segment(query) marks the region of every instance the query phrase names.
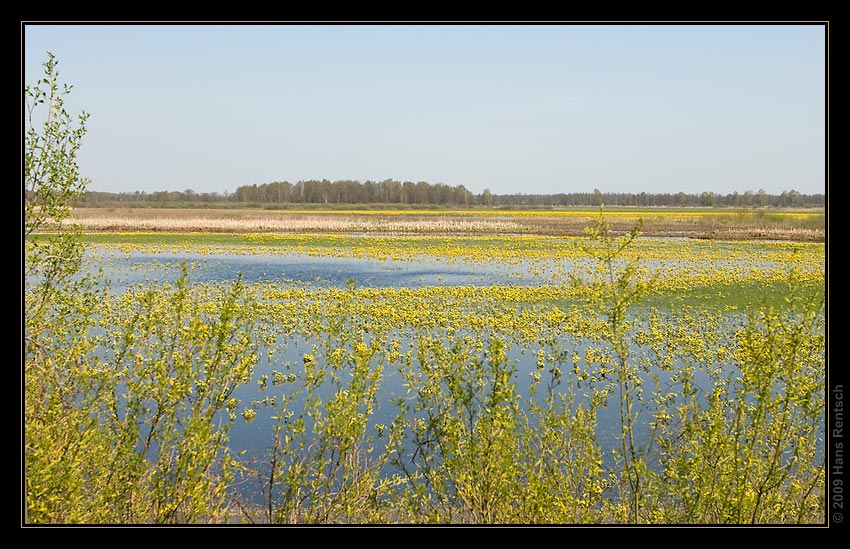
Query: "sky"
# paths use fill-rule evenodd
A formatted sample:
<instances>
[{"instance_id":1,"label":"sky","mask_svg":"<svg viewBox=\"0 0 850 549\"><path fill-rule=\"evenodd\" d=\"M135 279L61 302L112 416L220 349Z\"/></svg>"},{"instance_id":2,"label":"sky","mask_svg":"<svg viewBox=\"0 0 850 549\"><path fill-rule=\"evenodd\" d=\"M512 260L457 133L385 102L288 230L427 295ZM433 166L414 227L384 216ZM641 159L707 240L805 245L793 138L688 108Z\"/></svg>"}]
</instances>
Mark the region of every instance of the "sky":
<instances>
[{"instance_id":1,"label":"sky","mask_svg":"<svg viewBox=\"0 0 850 549\"><path fill-rule=\"evenodd\" d=\"M505 25L138 24L22 24L22 74L25 83L34 84L41 76L48 50L59 60L60 80L75 86L65 102L69 113L91 113L77 162L90 190L115 192L158 191L234 192L239 185L313 179L394 180L462 185L477 194L488 188L495 194L580 192L725 193L764 190L773 195L792 189L805 194L826 193L826 28L823 24Z\"/></svg>"}]
</instances>

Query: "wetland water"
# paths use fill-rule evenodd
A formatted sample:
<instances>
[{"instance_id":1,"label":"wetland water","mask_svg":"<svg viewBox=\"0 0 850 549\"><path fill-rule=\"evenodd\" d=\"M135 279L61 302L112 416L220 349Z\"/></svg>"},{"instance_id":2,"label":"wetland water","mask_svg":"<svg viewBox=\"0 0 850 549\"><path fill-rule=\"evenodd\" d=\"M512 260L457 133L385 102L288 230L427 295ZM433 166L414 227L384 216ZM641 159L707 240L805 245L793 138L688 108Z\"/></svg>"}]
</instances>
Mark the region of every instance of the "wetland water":
<instances>
[{"instance_id":1,"label":"wetland water","mask_svg":"<svg viewBox=\"0 0 850 549\"><path fill-rule=\"evenodd\" d=\"M503 284L531 286L549 284L562 285L570 273L584 275L590 261L575 259L488 261L487 256L473 261L421 255L399 259L380 259L318 255L270 249L263 253L242 253L238 247L218 247L211 253L179 251L120 251L111 247L89 247L85 266L90 272L102 268L113 290L119 291L138 284L171 282L179 277L184 263L192 267L191 281L204 283L233 281L241 274L243 281L249 283L263 282L307 284L320 287L344 287L353 282L359 287L392 288L420 288L428 286L485 286ZM775 261L751 255L726 259L711 257L696 260L675 258L642 260L640 264L651 272L687 271L696 268L736 269L743 273L750 270L775 269L781 267ZM658 243L682 243L687 241L680 238L655 238ZM722 248L723 244L711 244L715 248Z\"/></svg>"},{"instance_id":2,"label":"wetland water","mask_svg":"<svg viewBox=\"0 0 850 549\"><path fill-rule=\"evenodd\" d=\"M576 265L576 261L546 262L517 261L513 262L467 262L424 256L410 260L382 260L352 257L331 257L285 252L246 254L224 250L214 254L164 251L146 252L120 252L108 247L93 247L87 256L87 270L102 269L112 292L119 293L138 285L158 285L172 282L181 276L184 264L190 266L189 281L204 283L228 283L241 274L243 282L277 284L284 287L343 288L350 286L374 288L481 287L497 285L536 286L551 284L553 280L564 281L563 275ZM247 422L238 417L230 432L230 445L234 452L244 451L245 459L263 460L274 440L274 427L279 409L258 407L253 421ZM256 380L269 375L283 363L300 364L304 355L314 353L316 345L322 346L321 338L312 339L294 335L281 347L271 363L263 357L255 369L254 382L237 388L233 396L240 400L240 410L275 391L258 392ZM384 371L374 413L369 426L391 424L397 410L390 400L403 394L402 374L396 365L387 365ZM507 350L507 357L516 369L513 377L520 395L527 394L530 376L534 371L537 357L533 349L517 345ZM598 441L609 461L609 450L616 444L620 426L620 418L613 400L611 405L598 410ZM654 269L683 268L682 260L677 259L667 262L654 260L647 263ZM261 487L256 481L239 485L247 498L261 495ZM583 355L585 343L574 339L568 342L574 353ZM640 438L647 437L648 429L646 420L635 429ZM774 267L769 261L760 265L747 263L746 267L752 269ZM726 267L740 267L744 261L738 259L727 262ZM402 354L411 348L409 339L402 344ZM300 401L289 403L290 409L299 407ZM735 318L729 315L730 326L735 324ZM697 378L696 382L705 383L706 378Z\"/></svg>"},{"instance_id":3,"label":"wetland water","mask_svg":"<svg viewBox=\"0 0 850 549\"><path fill-rule=\"evenodd\" d=\"M344 287L352 281L357 285L380 288L395 287L418 288L428 286L483 286L502 283L514 283L522 277L523 270L521 266L511 269L503 266L475 265L452 263L436 258L424 258L420 261L401 261L338 257L321 257L292 253L259 255L223 254L216 255L131 252L127 254L104 254L101 250L94 259L90 256L91 270L98 266L103 267L113 289L120 289L153 281L162 283L174 281L182 274L181 265L184 261L192 267L191 279L199 283L234 281L241 272L243 282L252 283L257 282L304 283L322 287L329 286Z\"/></svg>"}]
</instances>

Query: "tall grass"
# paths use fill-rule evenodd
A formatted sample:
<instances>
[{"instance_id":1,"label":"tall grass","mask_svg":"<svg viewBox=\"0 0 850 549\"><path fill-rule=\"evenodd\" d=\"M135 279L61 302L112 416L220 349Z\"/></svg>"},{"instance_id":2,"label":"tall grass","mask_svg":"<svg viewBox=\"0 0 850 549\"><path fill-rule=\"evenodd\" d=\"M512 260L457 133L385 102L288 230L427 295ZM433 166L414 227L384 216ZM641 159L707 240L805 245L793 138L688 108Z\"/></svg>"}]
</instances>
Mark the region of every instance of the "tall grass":
<instances>
[{"instance_id":1,"label":"tall grass","mask_svg":"<svg viewBox=\"0 0 850 549\"><path fill-rule=\"evenodd\" d=\"M292 210L272 211L237 209L186 209L138 208L108 209L79 208L73 212L75 221L86 231L233 232L297 233L302 232L340 233L445 234L526 234L581 235L586 225L594 219L592 210L569 211L561 210L426 210L374 209L352 210ZM605 214L613 231L626 234L639 218L644 219L643 234L666 236L693 236L718 239L776 239L818 241L824 240L825 218L823 213L812 212L745 210L734 212L724 210L682 211L622 209Z\"/></svg>"}]
</instances>

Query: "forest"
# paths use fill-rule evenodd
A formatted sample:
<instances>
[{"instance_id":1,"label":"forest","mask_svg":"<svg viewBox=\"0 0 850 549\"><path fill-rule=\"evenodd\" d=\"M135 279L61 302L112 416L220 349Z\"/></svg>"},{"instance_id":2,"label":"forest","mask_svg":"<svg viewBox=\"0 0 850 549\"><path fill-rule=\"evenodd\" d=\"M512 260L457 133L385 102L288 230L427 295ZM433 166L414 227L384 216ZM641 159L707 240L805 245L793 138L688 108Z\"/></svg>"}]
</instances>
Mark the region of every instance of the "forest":
<instances>
[{"instance_id":1,"label":"forest","mask_svg":"<svg viewBox=\"0 0 850 549\"><path fill-rule=\"evenodd\" d=\"M91 207L120 203L141 205L192 204L231 204L245 206L273 207L293 204L338 205L389 204L401 206L429 205L469 207L474 206L545 207L597 206L603 204L612 206L669 207L825 207L825 194L803 194L795 190L788 190L778 194L770 194L762 189L720 194L707 191L699 193L609 193L594 189L590 192L563 192L551 194L495 194L487 188L477 195L462 185L391 180L371 181L312 179L295 182L283 181L238 186L234 192L196 192L192 190L147 192L143 191L113 193L88 190L79 197L77 205Z\"/></svg>"}]
</instances>

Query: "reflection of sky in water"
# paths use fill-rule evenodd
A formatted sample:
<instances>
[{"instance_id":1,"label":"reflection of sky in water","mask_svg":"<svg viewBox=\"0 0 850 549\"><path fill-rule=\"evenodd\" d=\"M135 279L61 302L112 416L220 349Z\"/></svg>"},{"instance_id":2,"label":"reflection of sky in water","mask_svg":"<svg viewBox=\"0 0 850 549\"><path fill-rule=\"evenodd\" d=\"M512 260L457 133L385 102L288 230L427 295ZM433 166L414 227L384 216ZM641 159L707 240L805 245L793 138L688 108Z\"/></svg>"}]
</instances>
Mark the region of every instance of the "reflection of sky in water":
<instances>
[{"instance_id":1,"label":"reflection of sky in water","mask_svg":"<svg viewBox=\"0 0 850 549\"><path fill-rule=\"evenodd\" d=\"M381 287L402 287L415 288L434 285L449 286L480 286L510 282L535 283L527 276L523 276L524 266L452 263L435 258L424 258L420 261L403 261L329 257L315 257L296 254L254 255L224 254L218 255L155 253L105 254L100 250L96 255L88 255L87 267L92 270L103 268L105 277L111 281L113 289L151 282L165 283L175 280L181 275L181 265L184 261L191 266L190 279L196 282L214 282L235 280L240 272L244 282L288 282L309 283L321 286L344 286L352 279L358 286Z\"/></svg>"},{"instance_id":2,"label":"reflection of sky in water","mask_svg":"<svg viewBox=\"0 0 850 549\"><path fill-rule=\"evenodd\" d=\"M114 292L139 284L172 282L181 276L183 262L191 265L190 280L203 283L235 280L240 272L245 282L307 283L318 286L343 287L353 280L356 285L373 287L482 286L497 284L552 284L556 264L526 261L511 263L450 261L424 256L414 261L309 256L294 253L261 255L142 252L121 253L105 248L96 248L88 253L86 267L94 272L101 267ZM280 400L273 408L258 407L255 420L248 424L239 417L230 432L230 447L236 452L246 450L245 458L264 461L274 441L274 416L280 413ZM388 365L384 371L375 411L369 422L370 430L377 424L390 425L397 410L390 400L403 394L401 375L396 366ZM598 408L597 439L605 454L606 465L610 465L610 451L618 442L620 423L615 391L609 406ZM298 373L303 353L312 353L313 341L290 341L275 358L274 364L263 361L255 368L255 379L271 373L285 362L292 362L293 372ZM535 369L536 357L534 352L515 347L508 351L508 357L517 368L513 378L519 394L527 396L531 371ZM234 396L241 401L239 413L254 400L281 393L287 386L269 387L265 392L258 392L256 381L237 388ZM693 269L696 265L678 260L663 261L651 260L642 264L654 271ZM731 260L710 263L716 267L776 268L770 261L758 265ZM249 500L260 495L261 486L254 480L240 486L241 495ZM640 441L647 441L649 416L643 411L635 432ZM571 340L568 345L583 356L584 342ZM296 400L290 404L290 410L298 411L304 402ZM704 374L696 380L711 390ZM564 261L562 275L575 265ZM572 362L560 366L566 372L572 369ZM535 274L534 269L543 267L542 273ZM583 359L578 367L586 368Z\"/></svg>"},{"instance_id":3,"label":"reflection of sky in water","mask_svg":"<svg viewBox=\"0 0 850 549\"><path fill-rule=\"evenodd\" d=\"M245 451L244 458L261 462L265 460L274 441L275 417L280 414L281 404L280 396L292 389L288 384L275 386L270 383L265 390L259 391L255 382L239 387L233 395L241 401L240 410L265 397L278 396L277 404L273 407L256 407L257 414L252 422L246 423L239 418L230 433L231 448ZM406 388L403 384L403 364L385 364L373 414L369 419L368 432L374 434L376 424L389 426L398 412L393 400L406 395ZM608 384L612 391L607 406L597 407L597 440L603 452L605 467L615 467L611 451L619 445L620 421L617 386L612 376L596 382L599 389ZM305 340L295 337L275 356L273 363L263 360L255 368L255 379L267 374L272 379L274 370L290 372L283 364L291 363L293 372L300 373L304 353L314 354L320 365L327 362L322 340ZM577 401L581 407L589 406L590 394L587 381L577 382L571 373L574 366L570 356L575 353L582 357L576 367L583 371L595 370L583 360L587 347L601 348L604 344L564 336L563 342L572 353L561 362L547 358L546 372L556 363L564 374L555 391L566 392L570 383L578 395ZM529 347L512 346L505 355L515 369L511 378L520 397L520 404L528 402L531 373L536 370L537 352ZM664 392L677 389L670 371L662 372L645 371L641 375L646 390L651 392L659 388ZM635 442L641 447L649 442L651 414L648 409L636 406ZM696 368L694 381L701 389L701 401L705 393L712 391L712 382L704 370ZM250 499L261 493L261 485L256 481L246 481L241 487L243 497ZM288 404L287 409L299 416L304 404L303 396L298 396ZM338 388L329 383L318 391L325 402L332 398ZM545 386L550 374L544 373L540 392L536 399L538 404L545 395ZM646 349L632 348L633 359L649 356ZM404 340L400 350L402 354L412 349L410 340L397 333ZM739 321L729 316L730 328ZM659 386L655 385L653 374L657 374ZM650 468L656 464L650 459Z\"/></svg>"},{"instance_id":4,"label":"reflection of sky in water","mask_svg":"<svg viewBox=\"0 0 850 549\"><path fill-rule=\"evenodd\" d=\"M241 273L243 281L250 283L258 282L307 283L318 286L342 287L352 281L358 286L376 287L483 286L498 284L532 285L559 284L566 282L567 273L585 275L590 262L566 260L500 262L449 260L428 256L421 256L412 260L386 260L346 257L312 256L295 253L246 255L237 253L203 254L199 253L141 252L119 253L106 248L93 248L87 253L85 267L92 271L102 268L114 291L139 284L171 282L180 277L183 262L190 266L190 280L202 283L232 281ZM782 268L772 261L755 261L742 259L702 262L673 259L663 261L652 259L641 261L641 267L664 276L675 276L680 272L691 272L702 269L734 269L738 272Z\"/></svg>"}]
</instances>

